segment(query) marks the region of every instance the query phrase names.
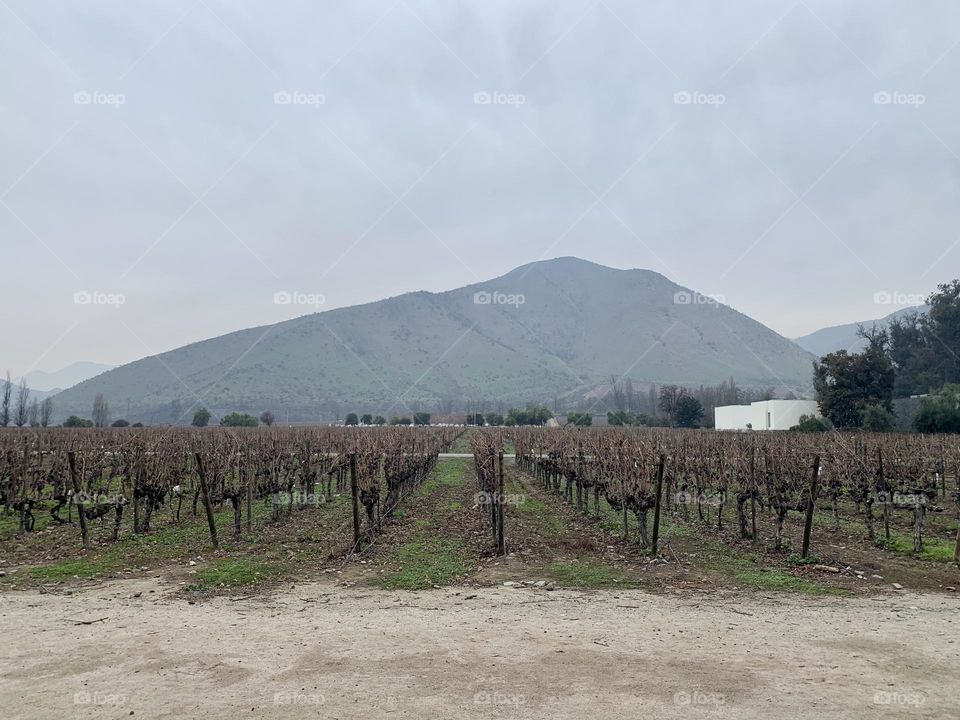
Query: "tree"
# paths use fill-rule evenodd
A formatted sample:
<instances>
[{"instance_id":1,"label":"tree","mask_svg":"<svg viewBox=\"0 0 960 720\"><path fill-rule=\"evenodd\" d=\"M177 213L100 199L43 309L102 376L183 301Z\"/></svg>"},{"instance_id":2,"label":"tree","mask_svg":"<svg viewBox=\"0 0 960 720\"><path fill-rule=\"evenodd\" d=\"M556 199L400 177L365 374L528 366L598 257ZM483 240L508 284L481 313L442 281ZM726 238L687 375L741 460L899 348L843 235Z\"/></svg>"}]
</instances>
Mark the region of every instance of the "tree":
<instances>
[{"instance_id":1,"label":"tree","mask_svg":"<svg viewBox=\"0 0 960 720\"><path fill-rule=\"evenodd\" d=\"M254 427L258 426L258 419L250 414L234 412L222 417L219 424L224 427Z\"/></svg>"},{"instance_id":2,"label":"tree","mask_svg":"<svg viewBox=\"0 0 960 720\"><path fill-rule=\"evenodd\" d=\"M109 423L109 406L103 395L98 393L95 398L93 406L93 411L92 416L95 427L106 427Z\"/></svg>"},{"instance_id":3,"label":"tree","mask_svg":"<svg viewBox=\"0 0 960 720\"><path fill-rule=\"evenodd\" d=\"M487 425L494 426L502 426L504 423L504 419L503 415L496 413L491 412L486 415L484 419ZM483 425L484 423L482 421L477 424Z\"/></svg>"},{"instance_id":4,"label":"tree","mask_svg":"<svg viewBox=\"0 0 960 720\"><path fill-rule=\"evenodd\" d=\"M192 421L192 425L195 427L206 427L210 421L211 415L210 411L205 407L200 407L194 414Z\"/></svg>"},{"instance_id":5,"label":"tree","mask_svg":"<svg viewBox=\"0 0 960 720\"><path fill-rule=\"evenodd\" d=\"M864 407L863 414L863 429L872 432L890 432L894 430L896 426L896 418L893 412L878 404L872 404Z\"/></svg>"},{"instance_id":6,"label":"tree","mask_svg":"<svg viewBox=\"0 0 960 720\"><path fill-rule=\"evenodd\" d=\"M960 383L960 280L939 285L937 290L927 298L928 311L924 315L912 314L891 321L889 328L890 345L889 354L897 372L896 393L900 396L933 392L947 384Z\"/></svg>"},{"instance_id":7,"label":"tree","mask_svg":"<svg viewBox=\"0 0 960 720\"><path fill-rule=\"evenodd\" d=\"M389 424L394 426L401 425L406 426L411 424L411 419L408 417L397 417L395 416L390 419Z\"/></svg>"},{"instance_id":8,"label":"tree","mask_svg":"<svg viewBox=\"0 0 960 720\"><path fill-rule=\"evenodd\" d=\"M22 427L27 424L29 411L29 401L30 391L27 385L25 378L21 378L18 388L17 398L13 416L14 424L18 427Z\"/></svg>"},{"instance_id":9,"label":"tree","mask_svg":"<svg viewBox=\"0 0 960 720\"><path fill-rule=\"evenodd\" d=\"M37 398L34 398L31 402L28 411L28 415L27 424L31 427L39 427L39 402Z\"/></svg>"},{"instance_id":10,"label":"tree","mask_svg":"<svg viewBox=\"0 0 960 720\"><path fill-rule=\"evenodd\" d=\"M51 398L45 398L42 402L40 408L40 423L41 427L48 427L52 419L53 407L53 402Z\"/></svg>"},{"instance_id":11,"label":"tree","mask_svg":"<svg viewBox=\"0 0 960 720\"><path fill-rule=\"evenodd\" d=\"M674 414L674 422L677 427L686 428L695 428L699 427L703 414L703 409L701 403L695 398L688 395L684 395L678 399Z\"/></svg>"},{"instance_id":12,"label":"tree","mask_svg":"<svg viewBox=\"0 0 960 720\"><path fill-rule=\"evenodd\" d=\"M812 415L801 415L798 424L791 427L790 430L800 432L825 432L832 429L832 424L825 418L818 418Z\"/></svg>"},{"instance_id":13,"label":"tree","mask_svg":"<svg viewBox=\"0 0 960 720\"><path fill-rule=\"evenodd\" d=\"M386 419L380 415L376 415L373 420L373 424L378 426L382 426L386 424Z\"/></svg>"},{"instance_id":14,"label":"tree","mask_svg":"<svg viewBox=\"0 0 960 720\"><path fill-rule=\"evenodd\" d=\"M863 425L865 408L869 405L878 405L891 412L894 381L894 367L887 353L888 336L885 330L875 329L868 331L861 327L859 334L869 342L864 352L851 354L844 350L831 353L814 362L814 385L817 401L822 414L837 428L857 428Z\"/></svg>"},{"instance_id":15,"label":"tree","mask_svg":"<svg viewBox=\"0 0 960 720\"><path fill-rule=\"evenodd\" d=\"M11 404L12 384L9 369L6 373L6 378L3 390L2 401L0 405L0 425L7 427L11 420Z\"/></svg>"},{"instance_id":16,"label":"tree","mask_svg":"<svg viewBox=\"0 0 960 720\"><path fill-rule=\"evenodd\" d=\"M268 410L266 410L261 413L259 420L265 425L269 427L275 422L275 418L272 412Z\"/></svg>"},{"instance_id":17,"label":"tree","mask_svg":"<svg viewBox=\"0 0 960 720\"><path fill-rule=\"evenodd\" d=\"M686 390L676 385L667 385L660 388L657 409L675 421L677 405L681 397L685 396Z\"/></svg>"},{"instance_id":18,"label":"tree","mask_svg":"<svg viewBox=\"0 0 960 720\"><path fill-rule=\"evenodd\" d=\"M430 424L431 417L431 413L422 412L418 412L414 414L414 425L425 426Z\"/></svg>"},{"instance_id":19,"label":"tree","mask_svg":"<svg viewBox=\"0 0 960 720\"><path fill-rule=\"evenodd\" d=\"M78 428L85 428L94 427L94 424L92 420L81 418L75 415L71 415L63 422L63 427Z\"/></svg>"},{"instance_id":20,"label":"tree","mask_svg":"<svg viewBox=\"0 0 960 720\"><path fill-rule=\"evenodd\" d=\"M351 412L346 415L345 419L344 424L348 426L356 426L359 422L357 414Z\"/></svg>"},{"instance_id":21,"label":"tree","mask_svg":"<svg viewBox=\"0 0 960 720\"><path fill-rule=\"evenodd\" d=\"M960 385L954 384L948 384L943 387L940 392L933 396L923 399L920 410L914 419L914 427L918 432L927 433L960 433Z\"/></svg>"},{"instance_id":22,"label":"tree","mask_svg":"<svg viewBox=\"0 0 960 720\"><path fill-rule=\"evenodd\" d=\"M571 424L578 427L592 426L592 416L590 413L568 412L566 416L566 420L567 424Z\"/></svg>"},{"instance_id":23,"label":"tree","mask_svg":"<svg viewBox=\"0 0 960 720\"><path fill-rule=\"evenodd\" d=\"M530 425L541 426L545 424L549 419L553 417L553 413L545 406L541 405L537 405L533 407L525 410L514 408L510 408L505 419L503 424L510 426L515 426Z\"/></svg>"},{"instance_id":24,"label":"tree","mask_svg":"<svg viewBox=\"0 0 960 720\"><path fill-rule=\"evenodd\" d=\"M373 424L373 418L371 414L363 414L360 419L360 422L364 425L368 425L368 426Z\"/></svg>"},{"instance_id":25,"label":"tree","mask_svg":"<svg viewBox=\"0 0 960 720\"><path fill-rule=\"evenodd\" d=\"M130 423L125 419L120 418L111 423L111 427L118 428L129 427Z\"/></svg>"}]
</instances>

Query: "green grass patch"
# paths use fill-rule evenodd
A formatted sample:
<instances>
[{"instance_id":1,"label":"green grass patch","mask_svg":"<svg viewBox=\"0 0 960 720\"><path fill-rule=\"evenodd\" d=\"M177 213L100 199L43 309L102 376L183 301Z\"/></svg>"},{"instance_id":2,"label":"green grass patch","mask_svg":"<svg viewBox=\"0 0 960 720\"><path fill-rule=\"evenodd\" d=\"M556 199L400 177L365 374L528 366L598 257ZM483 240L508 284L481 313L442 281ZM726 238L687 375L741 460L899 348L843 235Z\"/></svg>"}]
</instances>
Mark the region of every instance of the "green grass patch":
<instances>
[{"instance_id":1,"label":"green grass patch","mask_svg":"<svg viewBox=\"0 0 960 720\"><path fill-rule=\"evenodd\" d=\"M630 587L635 585L626 574L617 568L597 560L589 559L580 559L575 561L554 563L547 568L548 575L563 587L582 588Z\"/></svg>"},{"instance_id":2,"label":"green grass patch","mask_svg":"<svg viewBox=\"0 0 960 720\"><path fill-rule=\"evenodd\" d=\"M401 565L399 569L381 577L379 582L385 589L399 589L414 590L449 584L458 578L469 573L474 567L465 559L460 542L445 538L429 538L421 535L399 547L390 560Z\"/></svg>"},{"instance_id":3,"label":"green grass patch","mask_svg":"<svg viewBox=\"0 0 960 720\"><path fill-rule=\"evenodd\" d=\"M204 586L225 586L230 587L252 585L266 581L276 574L276 568L262 561L253 559L219 559L214 561L207 567L201 570L196 574Z\"/></svg>"},{"instance_id":4,"label":"green grass patch","mask_svg":"<svg viewBox=\"0 0 960 720\"><path fill-rule=\"evenodd\" d=\"M446 487L456 487L462 485L465 481L468 458L448 458L439 461L430 476L421 486L420 494L430 494Z\"/></svg>"},{"instance_id":5,"label":"green grass patch","mask_svg":"<svg viewBox=\"0 0 960 720\"><path fill-rule=\"evenodd\" d=\"M35 579L48 581L63 580L75 577L85 578L95 576L110 569L110 564L101 559L82 559L78 560L66 560L29 569L29 576Z\"/></svg>"},{"instance_id":6,"label":"green grass patch","mask_svg":"<svg viewBox=\"0 0 960 720\"><path fill-rule=\"evenodd\" d=\"M922 560L938 562L953 563L955 547L953 543L944 541L938 538L924 538L921 552L918 557ZM883 539L878 539L878 545L895 552L906 555L914 556L913 536L892 532L889 542Z\"/></svg>"},{"instance_id":7,"label":"green grass patch","mask_svg":"<svg viewBox=\"0 0 960 720\"><path fill-rule=\"evenodd\" d=\"M796 592L817 595L848 595L846 590L828 587L806 579L795 576L776 567L762 567L761 558L753 554L740 555L720 544L711 542L712 550L707 558L709 566L748 588L763 590Z\"/></svg>"}]
</instances>

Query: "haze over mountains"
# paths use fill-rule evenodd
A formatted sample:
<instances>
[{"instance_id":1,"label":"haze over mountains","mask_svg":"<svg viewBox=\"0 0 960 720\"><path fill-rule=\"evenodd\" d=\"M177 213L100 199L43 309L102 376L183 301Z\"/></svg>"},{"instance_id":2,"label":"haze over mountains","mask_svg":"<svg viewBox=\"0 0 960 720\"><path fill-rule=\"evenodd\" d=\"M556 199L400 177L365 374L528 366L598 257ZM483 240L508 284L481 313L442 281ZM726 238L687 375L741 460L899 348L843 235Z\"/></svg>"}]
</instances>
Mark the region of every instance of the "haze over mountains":
<instances>
[{"instance_id":1,"label":"haze over mountains","mask_svg":"<svg viewBox=\"0 0 960 720\"><path fill-rule=\"evenodd\" d=\"M823 328L807 335L794 339L796 343L809 352L819 357L840 350L846 350L853 353L862 351L866 347L866 343L858 334L858 330L861 325L868 330L877 327L887 327L892 320L916 313L926 313L928 306L918 306L900 309L880 319L857 322Z\"/></svg>"},{"instance_id":2,"label":"haze over mountains","mask_svg":"<svg viewBox=\"0 0 960 720\"><path fill-rule=\"evenodd\" d=\"M55 372L33 371L26 373L26 380L31 389L47 392L66 389L113 368L111 365L86 361L77 361Z\"/></svg>"},{"instance_id":3,"label":"haze over mountains","mask_svg":"<svg viewBox=\"0 0 960 720\"><path fill-rule=\"evenodd\" d=\"M316 313L268 326L253 328L199 342L112 369L56 396L56 415L89 414L95 395L103 392L115 415L152 422L189 422L192 407L203 404L215 412L272 410L279 419L334 419L347 410L374 411L387 415L408 413L412 408L457 410L474 401L574 403L595 387L626 376L638 383L712 384L733 377L739 384L802 393L809 391L812 357L791 341L733 309L716 303L649 270L619 270L568 257L524 265L496 279L441 293L415 292L363 305Z\"/></svg>"}]
</instances>

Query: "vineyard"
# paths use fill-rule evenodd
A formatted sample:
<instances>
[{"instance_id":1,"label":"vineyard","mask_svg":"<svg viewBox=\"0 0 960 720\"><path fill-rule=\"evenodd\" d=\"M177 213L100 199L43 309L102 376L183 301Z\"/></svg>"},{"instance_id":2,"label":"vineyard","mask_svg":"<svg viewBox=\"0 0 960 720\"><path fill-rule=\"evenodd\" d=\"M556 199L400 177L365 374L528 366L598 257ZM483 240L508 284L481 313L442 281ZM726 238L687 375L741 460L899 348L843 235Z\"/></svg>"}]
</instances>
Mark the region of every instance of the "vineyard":
<instances>
[{"instance_id":1,"label":"vineyard","mask_svg":"<svg viewBox=\"0 0 960 720\"><path fill-rule=\"evenodd\" d=\"M5 638L4 705L57 717L98 704L141 717L194 717L201 697L226 697L211 718L250 713L272 717L381 717L461 716L505 711L520 717L636 717L652 706L657 717L683 717L693 703L715 703L719 717L753 717L753 710L799 706L798 718L817 716L873 717L878 702L908 702L952 710L957 706L956 606L959 449L955 438L913 435L759 433L739 434L658 429L319 427L311 428L194 428L6 430L0 433L0 626Z\"/></svg>"},{"instance_id":2,"label":"vineyard","mask_svg":"<svg viewBox=\"0 0 960 720\"><path fill-rule=\"evenodd\" d=\"M326 427L318 428L9 430L0 435L0 548L37 577L47 577L42 559L66 555L65 576L91 553L125 553L132 541L166 546L156 562L208 549L228 559L237 554L254 559L297 540L300 554L307 536L322 560L335 560L340 568L358 559L383 561L387 553L376 544L385 527L395 535L406 533L408 511L431 514L413 522L434 526L434 537L462 525L453 572L437 578L430 569L420 574L417 587L460 579L484 580L477 568L532 544L557 554L564 538L591 537L599 555L607 543L616 543L618 559L636 569L651 559L685 570L675 538L683 532L780 563L841 569L832 549L841 531L883 555L938 561L938 570L960 559L960 447L950 436L778 433L732 434L674 430L507 428L503 429ZM444 551L428 536L423 552L398 564L436 563ZM441 456L452 449L470 450L472 464ZM439 504L435 489L457 485L458 491ZM553 536L535 537L544 528L543 515L549 509ZM439 474L450 482L424 483Z\"/></svg>"}]
</instances>

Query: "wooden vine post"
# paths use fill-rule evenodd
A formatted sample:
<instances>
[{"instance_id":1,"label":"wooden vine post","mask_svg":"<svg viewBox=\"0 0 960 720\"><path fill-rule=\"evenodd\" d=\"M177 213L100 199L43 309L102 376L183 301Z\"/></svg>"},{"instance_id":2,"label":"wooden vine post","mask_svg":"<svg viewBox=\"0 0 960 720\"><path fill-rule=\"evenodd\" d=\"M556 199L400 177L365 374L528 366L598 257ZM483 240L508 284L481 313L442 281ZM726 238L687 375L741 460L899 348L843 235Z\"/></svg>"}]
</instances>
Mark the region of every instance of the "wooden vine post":
<instances>
[{"instance_id":1,"label":"wooden vine post","mask_svg":"<svg viewBox=\"0 0 960 720\"><path fill-rule=\"evenodd\" d=\"M358 491L356 468L356 453L351 453L349 457L350 461L350 477L352 501L354 542L355 548L360 541L359 489Z\"/></svg>"},{"instance_id":2,"label":"wooden vine post","mask_svg":"<svg viewBox=\"0 0 960 720\"><path fill-rule=\"evenodd\" d=\"M505 555L506 551L505 547L504 524L504 471L503 466L504 456L502 448L498 455L498 470L496 475L497 479L495 484L496 494L494 501L497 509L496 538L497 555Z\"/></svg>"},{"instance_id":3,"label":"wooden vine post","mask_svg":"<svg viewBox=\"0 0 960 720\"><path fill-rule=\"evenodd\" d=\"M82 491L76 469L75 459L75 455L74 451L68 451L68 458L69 469L74 493L74 497L77 501L77 505L79 521L84 549L90 549L89 533L84 507L82 501Z\"/></svg>"},{"instance_id":4,"label":"wooden vine post","mask_svg":"<svg viewBox=\"0 0 960 720\"><path fill-rule=\"evenodd\" d=\"M218 549L218 541L215 520L209 494L209 490L207 482L205 470L202 458L199 452L195 452L194 456L196 461L201 492L203 502L208 522L212 545L214 549Z\"/></svg>"},{"instance_id":5,"label":"wooden vine post","mask_svg":"<svg viewBox=\"0 0 960 720\"><path fill-rule=\"evenodd\" d=\"M820 462L820 457L818 454L814 460L807 504L802 545L802 558L807 559L809 552L810 542L815 506L819 488Z\"/></svg>"},{"instance_id":6,"label":"wooden vine post","mask_svg":"<svg viewBox=\"0 0 960 720\"><path fill-rule=\"evenodd\" d=\"M663 482L665 467L665 455L661 453L658 467L655 494L655 503L652 542L652 556L657 557L661 509Z\"/></svg>"},{"instance_id":7,"label":"wooden vine post","mask_svg":"<svg viewBox=\"0 0 960 720\"><path fill-rule=\"evenodd\" d=\"M249 462L244 464L244 471L246 475L247 484L246 503L247 518L246 520L248 534L252 532L252 498L254 491L254 472Z\"/></svg>"}]
</instances>

